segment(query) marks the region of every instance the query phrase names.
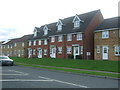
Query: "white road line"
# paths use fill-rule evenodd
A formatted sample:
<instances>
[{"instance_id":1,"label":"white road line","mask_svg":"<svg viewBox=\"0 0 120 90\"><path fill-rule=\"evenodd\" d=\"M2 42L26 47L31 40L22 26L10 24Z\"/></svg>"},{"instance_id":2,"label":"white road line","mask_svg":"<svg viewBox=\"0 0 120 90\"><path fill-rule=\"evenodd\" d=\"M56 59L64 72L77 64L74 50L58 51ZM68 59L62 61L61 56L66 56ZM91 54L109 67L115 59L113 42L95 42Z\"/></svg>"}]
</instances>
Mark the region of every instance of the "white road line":
<instances>
[{"instance_id":1,"label":"white road line","mask_svg":"<svg viewBox=\"0 0 120 90\"><path fill-rule=\"evenodd\" d=\"M9 80L11 79L7 79L5 80L0 80L0 81L7 82L8 81L9 82L13 81L11 82L20 82L18 81L23 82L43 82L54 81L52 80L34 80L22 79L13 79Z\"/></svg>"},{"instance_id":2,"label":"white road line","mask_svg":"<svg viewBox=\"0 0 120 90\"><path fill-rule=\"evenodd\" d=\"M75 86L85 88L89 88L87 86L76 84L67 82L54 79L44 77L40 76L39 77L39 78L48 79L48 80L52 80L56 82L67 84Z\"/></svg>"},{"instance_id":3,"label":"white road line","mask_svg":"<svg viewBox=\"0 0 120 90\"><path fill-rule=\"evenodd\" d=\"M25 72L22 72L14 70L7 70L9 71L18 73L22 73L23 74Z\"/></svg>"},{"instance_id":4,"label":"white road line","mask_svg":"<svg viewBox=\"0 0 120 90\"><path fill-rule=\"evenodd\" d=\"M23 76L21 75L25 76L23 75L29 75L27 73L25 74L0 74L1 75L14 75Z\"/></svg>"}]
</instances>

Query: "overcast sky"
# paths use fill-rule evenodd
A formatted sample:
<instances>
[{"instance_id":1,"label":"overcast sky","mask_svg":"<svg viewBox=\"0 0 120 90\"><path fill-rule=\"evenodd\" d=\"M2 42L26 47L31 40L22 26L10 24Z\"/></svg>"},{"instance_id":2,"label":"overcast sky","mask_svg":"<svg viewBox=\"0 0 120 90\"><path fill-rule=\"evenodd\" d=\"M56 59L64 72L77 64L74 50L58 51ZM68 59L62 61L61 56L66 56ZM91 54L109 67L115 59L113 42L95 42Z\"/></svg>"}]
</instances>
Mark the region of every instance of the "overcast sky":
<instances>
[{"instance_id":1,"label":"overcast sky","mask_svg":"<svg viewBox=\"0 0 120 90\"><path fill-rule=\"evenodd\" d=\"M62 19L68 17L73 16L77 14L80 14L100 9L102 13L104 18L109 18L118 16L118 1L120 0L0 0L0 41L23 36L23 35L32 34L35 26L38 27L39 27L42 25L52 23L58 21L58 19Z\"/></svg>"}]
</instances>

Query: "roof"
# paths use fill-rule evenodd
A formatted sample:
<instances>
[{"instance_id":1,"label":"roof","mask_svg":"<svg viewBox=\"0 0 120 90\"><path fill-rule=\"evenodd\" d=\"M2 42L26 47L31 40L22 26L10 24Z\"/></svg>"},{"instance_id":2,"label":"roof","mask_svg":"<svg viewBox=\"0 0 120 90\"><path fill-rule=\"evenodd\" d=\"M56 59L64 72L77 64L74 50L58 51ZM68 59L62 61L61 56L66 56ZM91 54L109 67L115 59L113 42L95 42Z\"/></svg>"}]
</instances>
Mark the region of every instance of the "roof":
<instances>
[{"instance_id":1,"label":"roof","mask_svg":"<svg viewBox=\"0 0 120 90\"><path fill-rule=\"evenodd\" d=\"M32 38L32 34L28 34L30 35L24 35L24 36L20 38L10 39L8 42L4 43L3 44L3 45L7 44L9 44L7 45L12 44L20 42L24 42L27 41L31 36Z\"/></svg>"},{"instance_id":2,"label":"roof","mask_svg":"<svg viewBox=\"0 0 120 90\"><path fill-rule=\"evenodd\" d=\"M48 33L45 37L44 34L44 33L43 29L45 25L41 26L40 28L36 28L38 32L37 31L37 35L35 38L34 36L29 39L29 40L40 39L48 38L50 36L64 34L73 33L77 32L75 33L80 32L85 32L85 31L87 27L90 23L94 17L99 11L100 13L100 10L97 10L93 11L86 13L78 15L78 17L84 22L81 22L81 24L80 28L76 29L75 30L74 26L73 22L72 22L75 16L67 17L69 18L59 19L61 20L63 24L62 31L58 32L57 30L57 26L55 25L59 22L55 22L53 23L47 24L47 26L49 30L48 29Z\"/></svg>"},{"instance_id":3,"label":"roof","mask_svg":"<svg viewBox=\"0 0 120 90\"><path fill-rule=\"evenodd\" d=\"M120 17L114 17L112 18L104 19L101 23L96 29L95 31L100 30L109 29L114 28L118 28L118 22L120 26L120 22L117 21L120 21Z\"/></svg>"}]
</instances>

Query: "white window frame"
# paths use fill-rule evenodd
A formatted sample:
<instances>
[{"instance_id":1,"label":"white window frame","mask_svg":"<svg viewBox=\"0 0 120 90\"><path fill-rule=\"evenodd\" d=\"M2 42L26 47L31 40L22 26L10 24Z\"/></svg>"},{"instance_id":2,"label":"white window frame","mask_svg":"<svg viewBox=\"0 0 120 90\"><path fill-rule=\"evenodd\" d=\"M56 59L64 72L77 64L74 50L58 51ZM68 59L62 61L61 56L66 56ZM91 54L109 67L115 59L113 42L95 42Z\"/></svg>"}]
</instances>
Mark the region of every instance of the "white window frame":
<instances>
[{"instance_id":1,"label":"white window frame","mask_svg":"<svg viewBox=\"0 0 120 90\"><path fill-rule=\"evenodd\" d=\"M72 47L71 46L67 46L67 54L72 54Z\"/></svg>"},{"instance_id":2,"label":"white window frame","mask_svg":"<svg viewBox=\"0 0 120 90\"><path fill-rule=\"evenodd\" d=\"M8 47L9 49L9 44Z\"/></svg>"},{"instance_id":3,"label":"white window frame","mask_svg":"<svg viewBox=\"0 0 120 90\"><path fill-rule=\"evenodd\" d=\"M72 41L72 34L68 34L67 37L67 41Z\"/></svg>"},{"instance_id":4,"label":"white window frame","mask_svg":"<svg viewBox=\"0 0 120 90\"><path fill-rule=\"evenodd\" d=\"M114 52L115 56L120 56L120 46L115 46L114 48Z\"/></svg>"},{"instance_id":5,"label":"white window frame","mask_svg":"<svg viewBox=\"0 0 120 90\"><path fill-rule=\"evenodd\" d=\"M79 28L80 26L80 22L81 21L77 20L75 21L74 22L74 28Z\"/></svg>"},{"instance_id":6,"label":"white window frame","mask_svg":"<svg viewBox=\"0 0 120 90\"><path fill-rule=\"evenodd\" d=\"M47 49L44 49L44 55L47 55Z\"/></svg>"},{"instance_id":7,"label":"white window frame","mask_svg":"<svg viewBox=\"0 0 120 90\"><path fill-rule=\"evenodd\" d=\"M24 47L24 41L22 44L22 47Z\"/></svg>"},{"instance_id":8,"label":"white window frame","mask_svg":"<svg viewBox=\"0 0 120 90\"><path fill-rule=\"evenodd\" d=\"M43 41L39 40L38 43L38 45L41 45L41 42Z\"/></svg>"},{"instance_id":9,"label":"white window frame","mask_svg":"<svg viewBox=\"0 0 120 90\"><path fill-rule=\"evenodd\" d=\"M62 47L58 47L58 53L61 54L62 54Z\"/></svg>"},{"instance_id":10,"label":"white window frame","mask_svg":"<svg viewBox=\"0 0 120 90\"><path fill-rule=\"evenodd\" d=\"M24 55L24 50L22 50L22 55Z\"/></svg>"},{"instance_id":11,"label":"white window frame","mask_svg":"<svg viewBox=\"0 0 120 90\"><path fill-rule=\"evenodd\" d=\"M14 44L15 48L17 45L15 42Z\"/></svg>"},{"instance_id":12,"label":"white window frame","mask_svg":"<svg viewBox=\"0 0 120 90\"><path fill-rule=\"evenodd\" d=\"M99 47L98 45L96 50L99 55L100 52L100 45Z\"/></svg>"},{"instance_id":13,"label":"white window frame","mask_svg":"<svg viewBox=\"0 0 120 90\"><path fill-rule=\"evenodd\" d=\"M51 38L51 42L55 42L55 36L52 36Z\"/></svg>"},{"instance_id":14,"label":"white window frame","mask_svg":"<svg viewBox=\"0 0 120 90\"><path fill-rule=\"evenodd\" d=\"M109 31L102 31L102 39L110 38L109 37Z\"/></svg>"},{"instance_id":15,"label":"white window frame","mask_svg":"<svg viewBox=\"0 0 120 90\"><path fill-rule=\"evenodd\" d=\"M32 42L33 41L29 41L29 46L31 46Z\"/></svg>"},{"instance_id":16,"label":"white window frame","mask_svg":"<svg viewBox=\"0 0 120 90\"><path fill-rule=\"evenodd\" d=\"M82 33L78 33L76 36L76 40L82 40Z\"/></svg>"},{"instance_id":17,"label":"white window frame","mask_svg":"<svg viewBox=\"0 0 120 90\"><path fill-rule=\"evenodd\" d=\"M57 28L59 32L60 31L62 30L62 25L59 24L57 27L59 28Z\"/></svg>"},{"instance_id":18,"label":"white window frame","mask_svg":"<svg viewBox=\"0 0 120 90\"><path fill-rule=\"evenodd\" d=\"M38 36L37 35L37 30L35 30L34 33L34 37Z\"/></svg>"},{"instance_id":19,"label":"white window frame","mask_svg":"<svg viewBox=\"0 0 120 90\"><path fill-rule=\"evenodd\" d=\"M58 38L58 42L62 42L62 40L63 36L61 35L59 35Z\"/></svg>"},{"instance_id":20,"label":"white window frame","mask_svg":"<svg viewBox=\"0 0 120 90\"><path fill-rule=\"evenodd\" d=\"M44 40L44 45L47 45L47 39Z\"/></svg>"},{"instance_id":21,"label":"white window frame","mask_svg":"<svg viewBox=\"0 0 120 90\"><path fill-rule=\"evenodd\" d=\"M34 40L33 43L34 47L36 44L36 40Z\"/></svg>"}]
</instances>

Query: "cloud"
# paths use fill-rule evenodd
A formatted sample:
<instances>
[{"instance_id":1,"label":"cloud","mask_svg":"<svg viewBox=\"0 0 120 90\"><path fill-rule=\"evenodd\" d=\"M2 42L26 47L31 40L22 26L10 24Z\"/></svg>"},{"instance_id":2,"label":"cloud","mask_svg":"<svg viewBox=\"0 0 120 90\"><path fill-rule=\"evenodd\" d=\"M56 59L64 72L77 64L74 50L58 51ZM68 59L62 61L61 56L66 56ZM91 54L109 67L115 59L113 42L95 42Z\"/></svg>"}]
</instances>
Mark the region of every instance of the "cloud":
<instances>
[{"instance_id":1,"label":"cloud","mask_svg":"<svg viewBox=\"0 0 120 90\"><path fill-rule=\"evenodd\" d=\"M6 40L10 38L11 36L12 38L11 34L17 31L16 30L15 28L7 27L0 26L0 41Z\"/></svg>"}]
</instances>

